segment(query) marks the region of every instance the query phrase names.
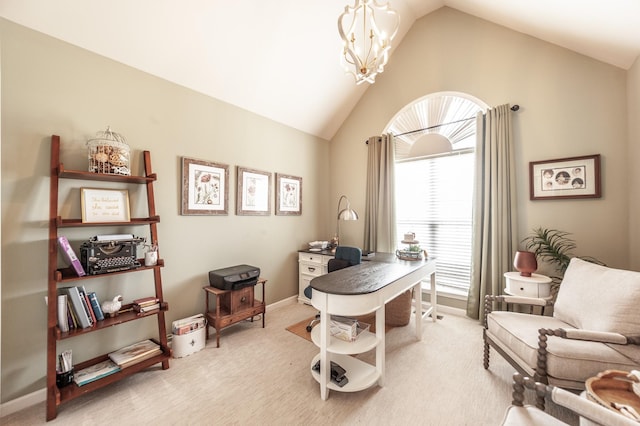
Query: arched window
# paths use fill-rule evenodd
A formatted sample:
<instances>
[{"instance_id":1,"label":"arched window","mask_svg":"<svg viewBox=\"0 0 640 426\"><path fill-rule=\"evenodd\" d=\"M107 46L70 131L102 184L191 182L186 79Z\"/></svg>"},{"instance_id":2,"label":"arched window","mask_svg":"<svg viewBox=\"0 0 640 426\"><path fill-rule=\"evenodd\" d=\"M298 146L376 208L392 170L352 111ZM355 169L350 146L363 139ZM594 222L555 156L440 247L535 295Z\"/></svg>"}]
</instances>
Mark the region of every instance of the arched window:
<instances>
[{"instance_id":1,"label":"arched window","mask_svg":"<svg viewBox=\"0 0 640 426\"><path fill-rule=\"evenodd\" d=\"M385 132L396 135L396 217L397 235L414 232L422 248L427 250L428 254L437 258L437 285L465 295L470 283L471 264L472 214L472 200L473 196L476 130L476 114L488 108L484 102L463 93L442 92L429 95L416 100L399 111L386 127Z\"/></svg>"}]
</instances>

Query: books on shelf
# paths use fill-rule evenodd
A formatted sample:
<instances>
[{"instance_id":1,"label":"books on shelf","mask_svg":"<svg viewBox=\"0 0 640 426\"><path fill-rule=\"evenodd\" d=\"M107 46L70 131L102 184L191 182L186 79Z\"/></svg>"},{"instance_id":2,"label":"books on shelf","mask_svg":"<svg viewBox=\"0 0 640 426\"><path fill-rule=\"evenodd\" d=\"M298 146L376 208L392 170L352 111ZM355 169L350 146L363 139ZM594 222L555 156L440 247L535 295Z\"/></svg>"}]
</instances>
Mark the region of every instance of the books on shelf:
<instances>
[{"instance_id":1,"label":"books on shelf","mask_svg":"<svg viewBox=\"0 0 640 426\"><path fill-rule=\"evenodd\" d=\"M90 292L88 295L91 307L93 311L97 321L101 321L105 319L104 314L101 308L99 301L95 292Z\"/></svg>"},{"instance_id":2,"label":"books on shelf","mask_svg":"<svg viewBox=\"0 0 640 426\"><path fill-rule=\"evenodd\" d=\"M134 300L132 305L132 309L136 312L141 314L144 313L148 313L153 312L160 309L160 299L152 296L151 297L147 297L139 299Z\"/></svg>"},{"instance_id":3,"label":"books on shelf","mask_svg":"<svg viewBox=\"0 0 640 426\"><path fill-rule=\"evenodd\" d=\"M162 353L161 346L151 340L144 340L117 350L108 354L109 358L122 369L123 369L153 357Z\"/></svg>"},{"instance_id":4,"label":"books on shelf","mask_svg":"<svg viewBox=\"0 0 640 426\"><path fill-rule=\"evenodd\" d=\"M120 371L121 368L111 360L109 359L90 366L74 373L74 381L78 386L82 386L86 384Z\"/></svg>"},{"instance_id":5,"label":"books on shelf","mask_svg":"<svg viewBox=\"0 0 640 426\"><path fill-rule=\"evenodd\" d=\"M58 325L63 333L75 328L86 328L94 325L105 318L100 305L99 301L95 292L87 292L83 285L75 287L63 287L59 289L58 306ZM60 296L64 296L64 299Z\"/></svg>"},{"instance_id":6,"label":"books on shelf","mask_svg":"<svg viewBox=\"0 0 640 426\"><path fill-rule=\"evenodd\" d=\"M60 248L64 255L65 259L70 265L77 274L79 276L85 276L86 274L75 252L71 246L66 236L58 236L58 243Z\"/></svg>"},{"instance_id":7,"label":"books on shelf","mask_svg":"<svg viewBox=\"0 0 640 426\"><path fill-rule=\"evenodd\" d=\"M76 321L79 328L87 328L92 325L91 321L88 315L83 306L83 302L81 298L80 293L77 287L61 287L60 291L68 296L67 300L69 305L72 309L72 313Z\"/></svg>"}]
</instances>

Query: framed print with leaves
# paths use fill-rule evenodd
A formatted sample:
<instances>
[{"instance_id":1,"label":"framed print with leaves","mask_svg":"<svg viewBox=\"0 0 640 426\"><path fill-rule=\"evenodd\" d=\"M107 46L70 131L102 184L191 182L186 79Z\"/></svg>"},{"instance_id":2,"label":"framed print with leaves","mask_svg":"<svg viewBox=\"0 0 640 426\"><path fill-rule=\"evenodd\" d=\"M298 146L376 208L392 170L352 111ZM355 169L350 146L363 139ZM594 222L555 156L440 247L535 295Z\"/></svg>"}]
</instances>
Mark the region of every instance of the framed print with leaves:
<instances>
[{"instance_id":1,"label":"framed print with leaves","mask_svg":"<svg viewBox=\"0 0 640 426\"><path fill-rule=\"evenodd\" d=\"M301 215L302 209L302 179L303 178L276 173L276 192L275 215Z\"/></svg>"},{"instance_id":2,"label":"framed print with leaves","mask_svg":"<svg viewBox=\"0 0 640 426\"><path fill-rule=\"evenodd\" d=\"M182 192L181 215L228 215L228 172L229 165L182 157Z\"/></svg>"},{"instance_id":3,"label":"framed print with leaves","mask_svg":"<svg viewBox=\"0 0 640 426\"><path fill-rule=\"evenodd\" d=\"M236 215L270 215L271 173L237 166L237 182Z\"/></svg>"},{"instance_id":4,"label":"framed print with leaves","mask_svg":"<svg viewBox=\"0 0 640 426\"><path fill-rule=\"evenodd\" d=\"M600 155L594 155L533 162L529 163L530 179L530 200L558 199L595 198L601 198L601 192Z\"/></svg>"}]
</instances>

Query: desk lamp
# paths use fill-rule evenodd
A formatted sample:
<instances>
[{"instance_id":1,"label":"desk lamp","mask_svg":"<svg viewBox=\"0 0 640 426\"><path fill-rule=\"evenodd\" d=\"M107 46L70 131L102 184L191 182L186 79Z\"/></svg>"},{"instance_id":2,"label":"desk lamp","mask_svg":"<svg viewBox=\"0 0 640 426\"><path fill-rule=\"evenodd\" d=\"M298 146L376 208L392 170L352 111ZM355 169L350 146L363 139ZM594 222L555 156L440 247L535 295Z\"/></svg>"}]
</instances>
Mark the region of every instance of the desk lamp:
<instances>
[{"instance_id":1,"label":"desk lamp","mask_svg":"<svg viewBox=\"0 0 640 426\"><path fill-rule=\"evenodd\" d=\"M345 195L342 195L339 200L337 210L337 221L335 241L335 246L339 245L340 238L339 234L340 230L340 221L353 220L358 220L358 213L350 208L350 203L348 199ZM347 204L345 209L340 210L340 208L343 198Z\"/></svg>"}]
</instances>

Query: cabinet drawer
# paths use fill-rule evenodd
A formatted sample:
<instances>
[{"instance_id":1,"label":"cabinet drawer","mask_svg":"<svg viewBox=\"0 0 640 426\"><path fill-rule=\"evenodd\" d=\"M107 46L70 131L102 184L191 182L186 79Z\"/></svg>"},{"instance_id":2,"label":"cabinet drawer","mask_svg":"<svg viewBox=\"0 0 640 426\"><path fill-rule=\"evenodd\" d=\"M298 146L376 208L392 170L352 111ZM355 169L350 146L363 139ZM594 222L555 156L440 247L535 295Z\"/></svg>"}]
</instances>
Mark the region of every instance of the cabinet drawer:
<instances>
[{"instance_id":1,"label":"cabinet drawer","mask_svg":"<svg viewBox=\"0 0 640 426\"><path fill-rule=\"evenodd\" d=\"M311 262L315 263L326 264L331 257L332 256L328 256L320 254L308 253L304 252L300 252L299 255L299 262Z\"/></svg>"},{"instance_id":2,"label":"cabinet drawer","mask_svg":"<svg viewBox=\"0 0 640 426\"><path fill-rule=\"evenodd\" d=\"M324 270L323 266L318 264L300 263L299 268L299 270L300 274L305 275L319 276L324 274Z\"/></svg>"}]
</instances>

